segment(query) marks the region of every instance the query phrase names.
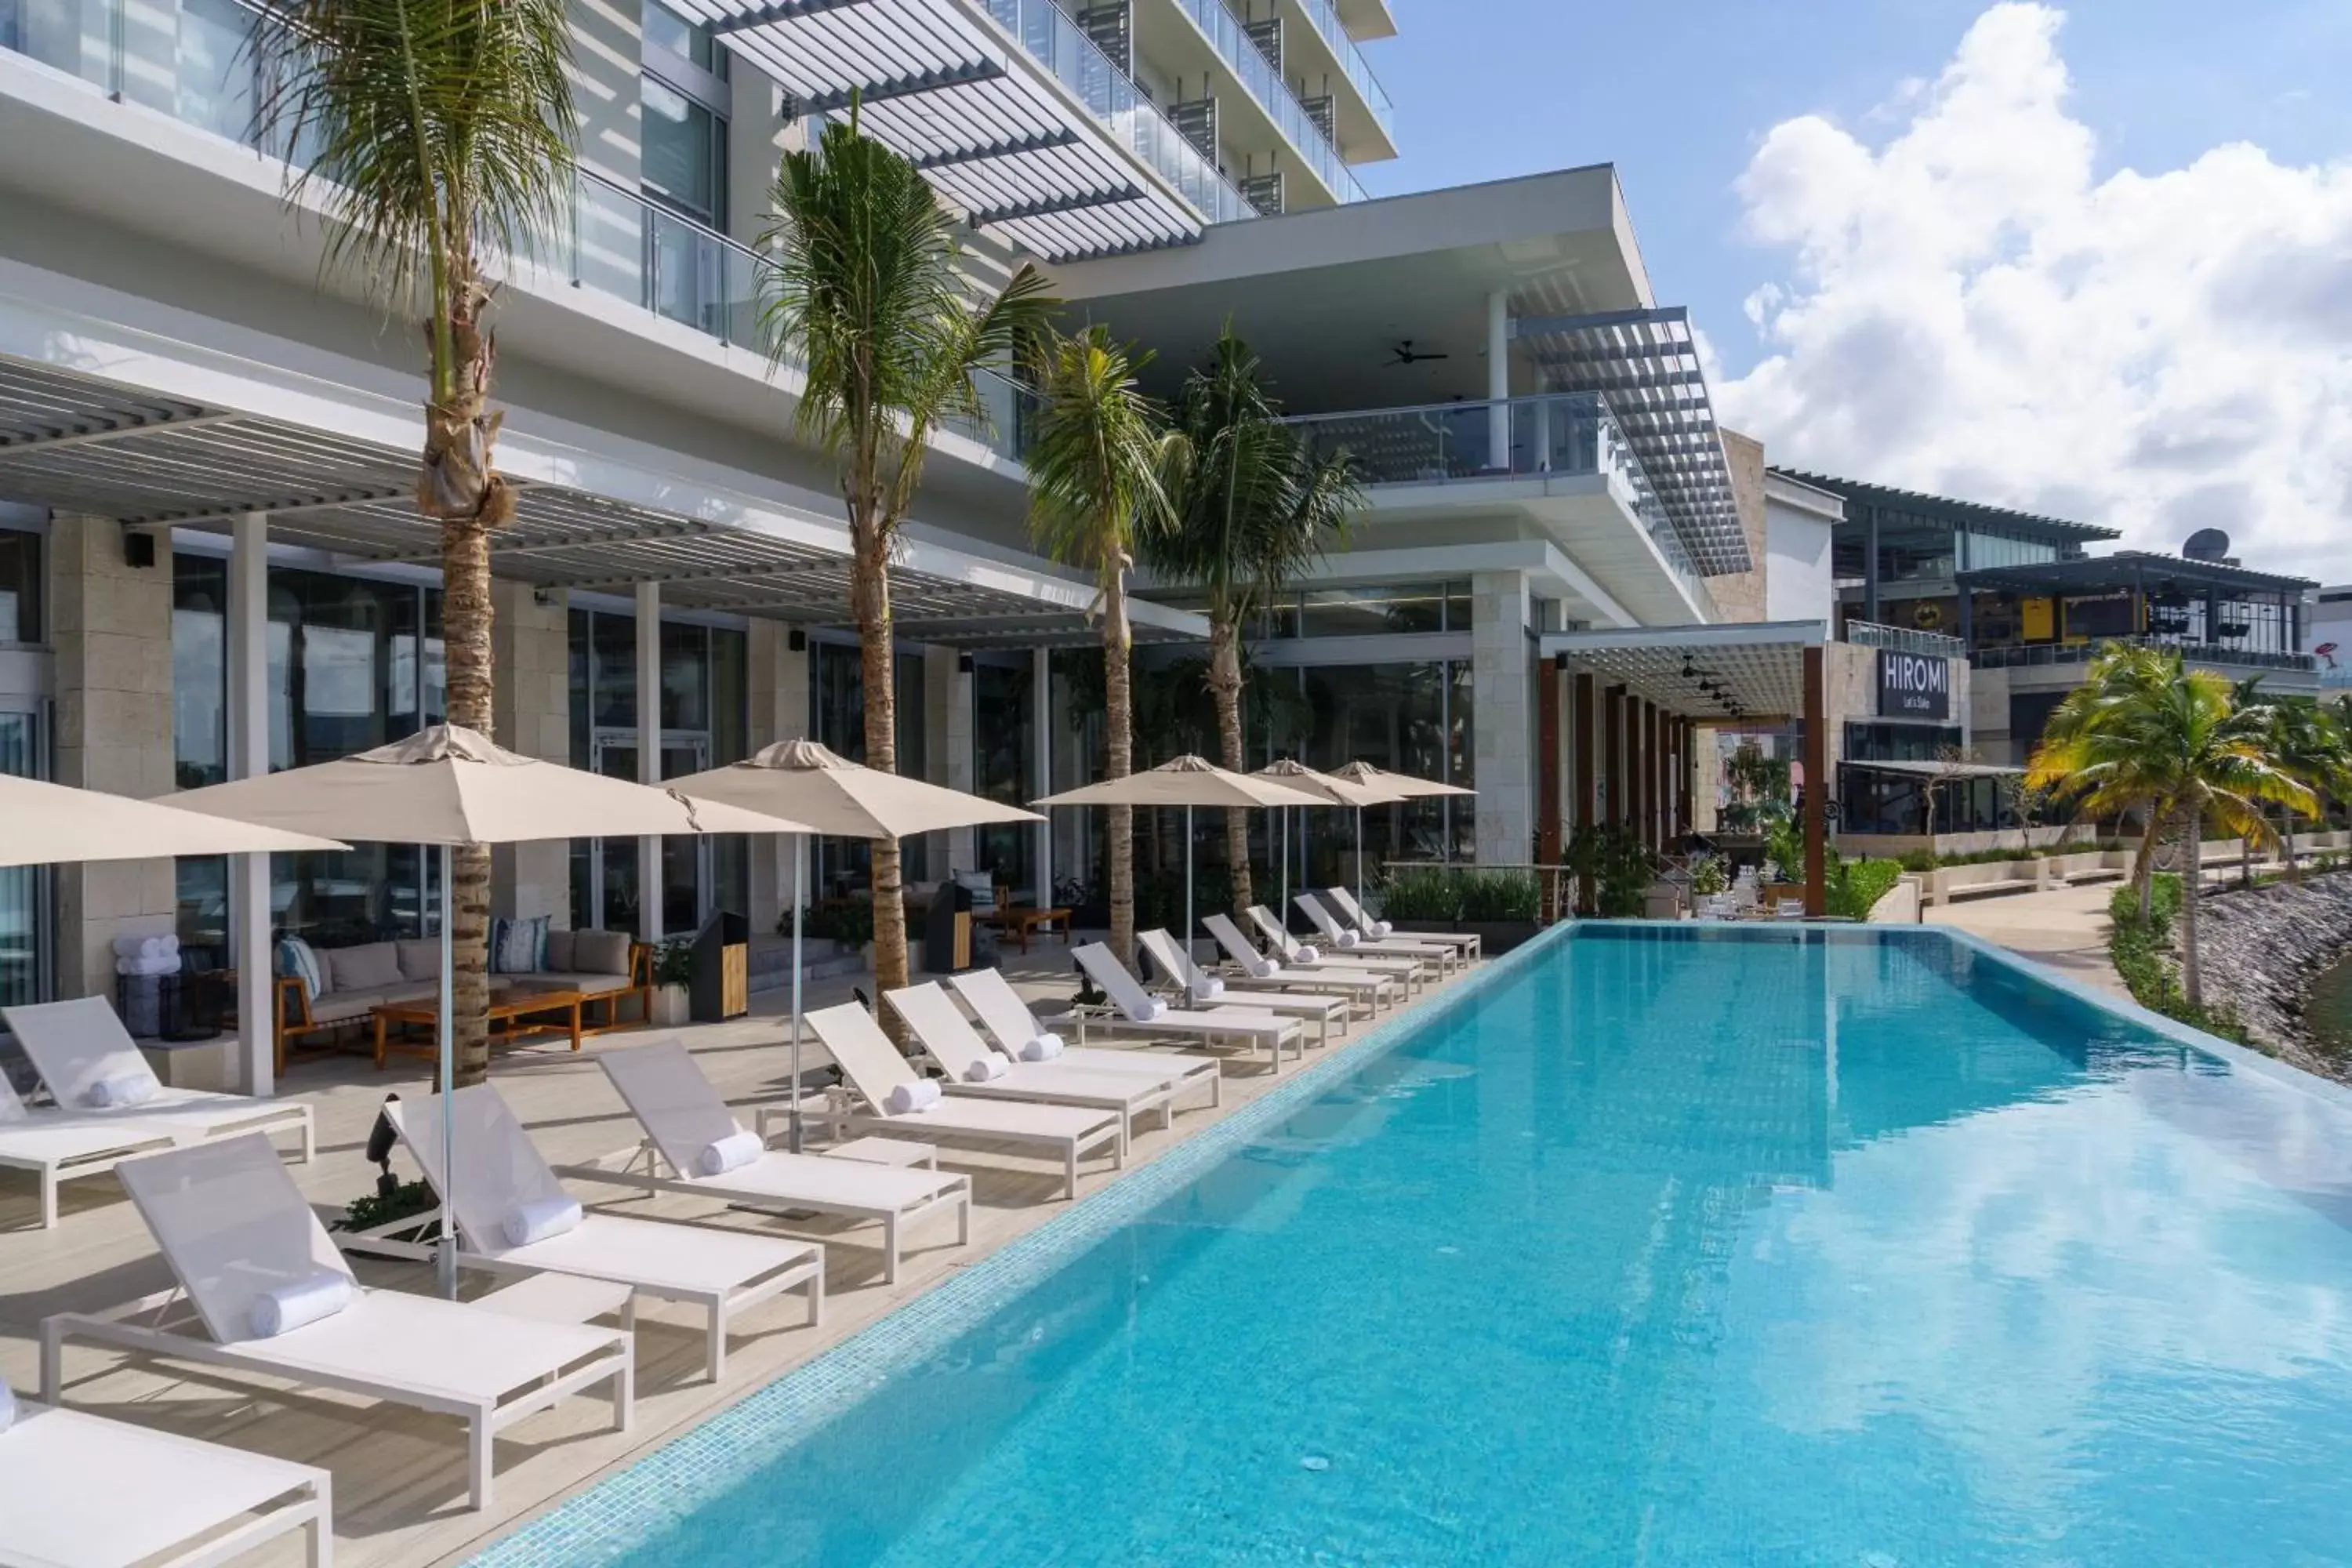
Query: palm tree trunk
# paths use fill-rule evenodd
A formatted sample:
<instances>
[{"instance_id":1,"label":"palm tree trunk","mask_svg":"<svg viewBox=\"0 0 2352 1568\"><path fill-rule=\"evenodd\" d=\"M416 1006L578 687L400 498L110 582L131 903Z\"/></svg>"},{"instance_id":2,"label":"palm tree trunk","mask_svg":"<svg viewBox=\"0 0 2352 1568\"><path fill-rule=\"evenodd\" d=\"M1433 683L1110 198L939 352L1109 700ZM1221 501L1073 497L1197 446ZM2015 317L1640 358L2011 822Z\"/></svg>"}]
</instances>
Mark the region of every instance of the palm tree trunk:
<instances>
[{"instance_id":1,"label":"palm tree trunk","mask_svg":"<svg viewBox=\"0 0 2352 1568\"><path fill-rule=\"evenodd\" d=\"M2136 853L2132 879L2138 894L2140 918L2144 925L2152 916L2152 894L2155 858L2161 836L2161 829L2155 803L2150 802L2143 812L2143 835L2141 843Z\"/></svg>"},{"instance_id":2,"label":"palm tree trunk","mask_svg":"<svg viewBox=\"0 0 2352 1568\"><path fill-rule=\"evenodd\" d=\"M1238 644L1238 626L1231 617L1221 617L1213 622L1208 679L1218 720L1223 766L1234 773L1248 772L1240 711L1243 683ZM1226 842L1232 895L1232 913L1242 917L1255 900L1249 855L1248 812L1243 808L1231 808L1226 811Z\"/></svg>"},{"instance_id":3,"label":"palm tree trunk","mask_svg":"<svg viewBox=\"0 0 2352 1568\"><path fill-rule=\"evenodd\" d=\"M1128 619L1122 574L1115 574L1107 590L1103 629L1106 699L1106 778L1119 779L1130 775L1132 762L1132 704ZM1111 950L1122 964L1132 963L1135 932L1133 807L1115 805L1108 808L1108 893Z\"/></svg>"},{"instance_id":4,"label":"palm tree trunk","mask_svg":"<svg viewBox=\"0 0 2352 1568\"><path fill-rule=\"evenodd\" d=\"M865 766L895 774L896 706L893 618L887 582L887 544L869 503L854 495L850 498L853 546L853 606L860 639ZM902 892L900 844L896 838L871 841L875 979L878 992L900 990L908 984L908 952ZM885 1016L885 1026L896 1032L896 1018Z\"/></svg>"},{"instance_id":5,"label":"palm tree trunk","mask_svg":"<svg viewBox=\"0 0 2352 1568\"><path fill-rule=\"evenodd\" d=\"M468 274L449 280L446 300L427 334L434 345L433 397L425 405L426 434L416 493L420 511L441 525L446 721L489 736L494 727L489 535L514 514L514 494L493 471L493 453L500 418L486 407L496 349L480 322L483 294ZM458 847L452 856L452 1012L457 1085L466 1087L484 1080L488 1068L489 854L488 847Z\"/></svg>"},{"instance_id":6,"label":"palm tree trunk","mask_svg":"<svg viewBox=\"0 0 2352 1568\"><path fill-rule=\"evenodd\" d=\"M2287 879L2290 884L2300 886L2301 880L2296 857L2294 831L2294 815L2292 807L2281 806L2281 838Z\"/></svg>"},{"instance_id":7,"label":"palm tree trunk","mask_svg":"<svg viewBox=\"0 0 2352 1568\"><path fill-rule=\"evenodd\" d=\"M2186 834L2192 849L2190 862L2184 873L2182 936L2184 995L2191 1006L2202 1006L2201 967L2199 941L2201 896L2201 824L2190 822Z\"/></svg>"}]
</instances>

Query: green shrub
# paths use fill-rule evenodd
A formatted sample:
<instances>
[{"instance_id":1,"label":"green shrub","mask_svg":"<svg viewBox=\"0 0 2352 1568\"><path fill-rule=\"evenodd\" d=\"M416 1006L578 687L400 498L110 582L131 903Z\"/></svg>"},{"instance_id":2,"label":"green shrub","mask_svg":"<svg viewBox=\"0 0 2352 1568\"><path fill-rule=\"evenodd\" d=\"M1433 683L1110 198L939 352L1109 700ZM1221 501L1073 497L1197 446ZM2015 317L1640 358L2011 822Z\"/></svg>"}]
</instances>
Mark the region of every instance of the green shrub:
<instances>
[{"instance_id":1,"label":"green shrub","mask_svg":"<svg viewBox=\"0 0 2352 1568\"><path fill-rule=\"evenodd\" d=\"M2248 1038L2245 1028L2232 1008L2195 1005L2189 1001L2170 950L2171 937L2185 896L2179 874L2158 873L2152 883L2149 917L2142 921L2137 890L2127 884L2111 894L2109 952L2112 963L2135 1000L2156 1013L2242 1044Z\"/></svg>"},{"instance_id":2,"label":"green shrub","mask_svg":"<svg viewBox=\"0 0 2352 1568\"><path fill-rule=\"evenodd\" d=\"M1533 921L1538 918L1541 900L1540 884L1533 872L1514 870L1467 871L1459 878L1460 920L1472 922Z\"/></svg>"},{"instance_id":3,"label":"green shrub","mask_svg":"<svg viewBox=\"0 0 2352 1568\"><path fill-rule=\"evenodd\" d=\"M428 1234L434 1227L431 1223L439 1207L438 1199L426 1181L418 1179L394 1185L389 1192L372 1192L352 1201L337 1228L361 1233L404 1219L425 1216Z\"/></svg>"},{"instance_id":4,"label":"green shrub","mask_svg":"<svg viewBox=\"0 0 2352 1568\"><path fill-rule=\"evenodd\" d=\"M1654 865L1649 851L1630 831L1619 826L1597 827L1589 825L1579 829L1569 847L1564 861L1580 880L1590 879L1595 885L1596 913L1604 918L1633 918L1643 914L1646 894L1654 876Z\"/></svg>"},{"instance_id":5,"label":"green shrub","mask_svg":"<svg viewBox=\"0 0 2352 1568\"><path fill-rule=\"evenodd\" d=\"M662 942L656 947L652 965L652 981L657 986L683 986L690 984L693 973L691 939L677 938Z\"/></svg>"},{"instance_id":6,"label":"green shrub","mask_svg":"<svg viewBox=\"0 0 2352 1568\"><path fill-rule=\"evenodd\" d=\"M1833 857L1826 876L1825 906L1827 914L1859 921L1866 921L1872 909L1899 881L1905 868L1896 861L1885 859L1864 859L1848 861Z\"/></svg>"},{"instance_id":7,"label":"green shrub","mask_svg":"<svg viewBox=\"0 0 2352 1568\"><path fill-rule=\"evenodd\" d=\"M1463 878L1439 868L1409 868L1391 872L1382 889L1382 913L1386 919L1445 922L1465 919Z\"/></svg>"}]
</instances>

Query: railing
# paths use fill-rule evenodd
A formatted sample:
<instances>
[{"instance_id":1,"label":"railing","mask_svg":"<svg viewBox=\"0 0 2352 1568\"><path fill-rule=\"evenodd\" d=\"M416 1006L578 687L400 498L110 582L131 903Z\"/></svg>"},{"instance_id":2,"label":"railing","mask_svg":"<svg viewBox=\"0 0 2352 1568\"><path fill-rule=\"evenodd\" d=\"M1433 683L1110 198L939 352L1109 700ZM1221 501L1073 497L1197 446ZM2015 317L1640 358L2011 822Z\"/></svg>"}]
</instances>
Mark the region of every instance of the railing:
<instances>
[{"instance_id":1,"label":"railing","mask_svg":"<svg viewBox=\"0 0 2352 1568\"><path fill-rule=\"evenodd\" d=\"M1958 659L1967 656L1965 640L1942 634L1851 619L1845 625L1843 640L1853 646L1882 648L1927 657Z\"/></svg>"},{"instance_id":2,"label":"railing","mask_svg":"<svg viewBox=\"0 0 2352 1568\"><path fill-rule=\"evenodd\" d=\"M988 12L1026 51L1081 100L1092 115L1114 132L1119 142L1166 178L1213 224L1255 217L1257 212L1211 160L1199 152L1054 0L985 0Z\"/></svg>"},{"instance_id":3,"label":"railing","mask_svg":"<svg viewBox=\"0 0 2352 1568\"><path fill-rule=\"evenodd\" d=\"M1243 25L1221 0L1176 0L1256 102L1266 111L1291 146L1342 203L1363 200L1368 195L1322 130L1312 121L1290 87L1243 30Z\"/></svg>"},{"instance_id":4,"label":"railing","mask_svg":"<svg viewBox=\"0 0 2352 1568\"><path fill-rule=\"evenodd\" d=\"M1383 130L1393 132L1393 104L1328 0L1296 0L1298 6L1341 65L1343 74L1358 89Z\"/></svg>"},{"instance_id":5,"label":"railing","mask_svg":"<svg viewBox=\"0 0 2352 1568\"><path fill-rule=\"evenodd\" d=\"M1346 448L1367 485L1448 484L1528 478L1598 475L1622 481L1633 496L1633 510L1673 574L1703 613L1712 618L1715 604L1675 526L1601 394L1570 393L1522 397L1498 402L1457 402L1419 406L1297 416L1287 421L1320 457Z\"/></svg>"},{"instance_id":6,"label":"railing","mask_svg":"<svg viewBox=\"0 0 2352 1568\"><path fill-rule=\"evenodd\" d=\"M2089 662L2107 644L2117 643L2178 652L2188 663L2306 672L2316 670L2316 660L2312 654L2242 649L2221 645L2186 642L2157 637L2129 635L2097 637L2084 644L2040 644L1976 648L1969 657L1976 668L2008 668L2065 665Z\"/></svg>"}]
</instances>

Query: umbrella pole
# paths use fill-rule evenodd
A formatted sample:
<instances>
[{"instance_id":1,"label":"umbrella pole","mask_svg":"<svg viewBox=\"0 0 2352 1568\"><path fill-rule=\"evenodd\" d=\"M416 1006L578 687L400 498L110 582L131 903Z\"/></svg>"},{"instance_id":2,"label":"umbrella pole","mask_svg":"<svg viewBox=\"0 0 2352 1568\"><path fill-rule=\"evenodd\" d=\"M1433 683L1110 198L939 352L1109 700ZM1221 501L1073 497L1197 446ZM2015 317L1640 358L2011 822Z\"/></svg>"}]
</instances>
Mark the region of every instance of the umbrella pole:
<instances>
[{"instance_id":1,"label":"umbrella pole","mask_svg":"<svg viewBox=\"0 0 2352 1568\"><path fill-rule=\"evenodd\" d=\"M454 1021L454 921L453 855L450 846L439 846L441 900L439 928L438 1073L442 1165L440 1184L439 1238L436 1252L437 1282L443 1299L455 1300L457 1293L457 1242L450 1197L454 1191L454 1113L453 1103L455 1060Z\"/></svg>"},{"instance_id":2,"label":"umbrella pole","mask_svg":"<svg viewBox=\"0 0 2352 1568\"><path fill-rule=\"evenodd\" d=\"M791 1068L793 1086L789 1146L791 1152L799 1153L803 1151L802 1100L803 1089L802 1076L802 1031L803 940L802 922L804 837L793 835L793 871Z\"/></svg>"},{"instance_id":3,"label":"umbrella pole","mask_svg":"<svg viewBox=\"0 0 2352 1568\"><path fill-rule=\"evenodd\" d=\"M1356 835L1355 877L1356 886L1356 901L1360 910L1363 910L1363 861L1364 843L1362 831L1361 805L1358 804L1354 809Z\"/></svg>"},{"instance_id":4,"label":"umbrella pole","mask_svg":"<svg viewBox=\"0 0 2352 1568\"><path fill-rule=\"evenodd\" d=\"M1282 870L1281 875L1282 896L1279 910L1286 921L1289 898L1291 861L1290 851L1290 831L1291 810L1286 806L1280 811L1282 841L1281 857Z\"/></svg>"},{"instance_id":5,"label":"umbrella pole","mask_svg":"<svg viewBox=\"0 0 2352 1568\"><path fill-rule=\"evenodd\" d=\"M1191 952L1194 913L1194 845L1193 807L1188 805L1185 809L1186 865L1185 922L1181 950L1189 960ZM1174 976L1181 986L1186 984L1183 975Z\"/></svg>"}]
</instances>

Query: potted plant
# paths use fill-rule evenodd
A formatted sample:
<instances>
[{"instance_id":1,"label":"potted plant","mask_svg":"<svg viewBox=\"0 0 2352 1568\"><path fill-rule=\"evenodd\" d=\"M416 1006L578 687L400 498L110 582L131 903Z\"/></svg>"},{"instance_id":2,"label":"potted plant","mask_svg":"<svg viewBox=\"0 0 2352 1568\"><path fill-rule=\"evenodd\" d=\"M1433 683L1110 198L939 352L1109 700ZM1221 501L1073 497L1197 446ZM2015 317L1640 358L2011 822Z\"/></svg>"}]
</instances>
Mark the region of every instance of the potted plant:
<instances>
[{"instance_id":1,"label":"potted plant","mask_svg":"<svg viewBox=\"0 0 2352 1568\"><path fill-rule=\"evenodd\" d=\"M1382 888L1381 915L1398 932L1443 931L1475 934L1481 938L1482 952L1490 956L1507 951L1531 938L1539 928L1540 886L1533 872L1462 868L1415 868L1395 871Z\"/></svg>"},{"instance_id":2,"label":"potted plant","mask_svg":"<svg viewBox=\"0 0 2352 1568\"><path fill-rule=\"evenodd\" d=\"M655 950L652 963L652 980L655 988L649 1011L649 1023L656 1027L677 1027L688 1022L689 1015L688 985L692 976L692 959L690 941L681 938L663 942Z\"/></svg>"}]
</instances>

